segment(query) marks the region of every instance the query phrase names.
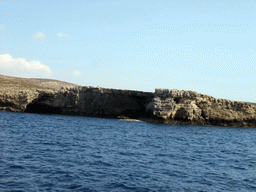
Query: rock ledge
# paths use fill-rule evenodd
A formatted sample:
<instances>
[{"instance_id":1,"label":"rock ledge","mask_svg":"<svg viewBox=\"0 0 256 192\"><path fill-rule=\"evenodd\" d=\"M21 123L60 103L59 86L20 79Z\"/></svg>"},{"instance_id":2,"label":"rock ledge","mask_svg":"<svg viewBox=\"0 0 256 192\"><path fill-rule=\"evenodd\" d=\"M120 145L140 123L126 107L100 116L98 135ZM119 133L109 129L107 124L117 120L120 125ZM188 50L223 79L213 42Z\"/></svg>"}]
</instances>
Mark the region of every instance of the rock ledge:
<instances>
[{"instance_id":1,"label":"rock ledge","mask_svg":"<svg viewBox=\"0 0 256 192\"><path fill-rule=\"evenodd\" d=\"M0 102L0 110L5 111L37 113L65 114L72 115L78 115L102 117L120 118L124 120L134 120L134 119L151 122L182 124L216 125L221 126L256 127L256 106L250 104L246 102L239 102L223 99L219 99L206 95L194 92L174 89L156 89L155 93L138 91L104 88L87 86L83 87L70 84L73 86L59 88L60 86L56 82L46 81L48 86L54 82L55 88L48 87L40 85L40 80L34 80L37 84L32 84L29 82L14 81L16 79L0 78L1 83ZM69 85L67 82L65 85Z\"/></svg>"}]
</instances>

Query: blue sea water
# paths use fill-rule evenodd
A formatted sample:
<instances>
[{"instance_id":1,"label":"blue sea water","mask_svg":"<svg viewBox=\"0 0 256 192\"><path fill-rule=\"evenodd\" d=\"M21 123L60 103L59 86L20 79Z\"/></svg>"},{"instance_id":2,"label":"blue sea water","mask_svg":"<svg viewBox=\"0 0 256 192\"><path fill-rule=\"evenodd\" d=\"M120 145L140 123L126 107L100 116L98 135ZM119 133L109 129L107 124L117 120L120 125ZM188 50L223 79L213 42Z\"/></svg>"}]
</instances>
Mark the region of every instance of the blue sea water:
<instances>
[{"instance_id":1,"label":"blue sea water","mask_svg":"<svg viewBox=\"0 0 256 192\"><path fill-rule=\"evenodd\" d=\"M126 191L136 191L140 192L159 191L256 191L256 129L250 128L240 128L205 126L173 125L167 125L142 122L131 122L112 119L71 116L0 112L0 191L32 192L37 191L115 191L119 192Z\"/></svg>"}]
</instances>

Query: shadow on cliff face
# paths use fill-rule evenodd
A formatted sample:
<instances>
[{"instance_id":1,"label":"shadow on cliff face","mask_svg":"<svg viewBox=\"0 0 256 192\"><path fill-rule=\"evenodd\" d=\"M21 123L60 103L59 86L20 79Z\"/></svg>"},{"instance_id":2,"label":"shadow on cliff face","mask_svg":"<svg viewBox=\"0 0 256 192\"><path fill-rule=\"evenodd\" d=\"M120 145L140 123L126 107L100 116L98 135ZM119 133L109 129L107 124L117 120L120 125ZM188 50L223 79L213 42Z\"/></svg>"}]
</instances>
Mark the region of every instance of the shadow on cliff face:
<instances>
[{"instance_id":1,"label":"shadow on cliff face","mask_svg":"<svg viewBox=\"0 0 256 192\"><path fill-rule=\"evenodd\" d=\"M148 104L152 99L151 97L139 96L133 96L129 99L131 100L129 104L125 103L124 107L123 108L128 106L128 109L124 110L120 115L124 115L125 116L133 119L142 118L150 118L151 116L151 114L147 112L146 108ZM127 99L128 100L123 100L125 101L129 100Z\"/></svg>"},{"instance_id":2,"label":"shadow on cliff face","mask_svg":"<svg viewBox=\"0 0 256 192\"><path fill-rule=\"evenodd\" d=\"M12 102L7 102L9 101L6 102L0 101L0 107L11 107L13 108L18 107Z\"/></svg>"},{"instance_id":3,"label":"shadow on cliff face","mask_svg":"<svg viewBox=\"0 0 256 192\"><path fill-rule=\"evenodd\" d=\"M135 119L143 117L149 117L149 115L144 111L146 110L142 108L140 109L129 109L124 111L121 115L123 115L130 118Z\"/></svg>"},{"instance_id":4,"label":"shadow on cliff face","mask_svg":"<svg viewBox=\"0 0 256 192\"><path fill-rule=\"evenodd\" d=\"M52 107L47 105L39 104L28 104L24 112L29 113L33 113L48 114L60 114L62 113L62 109L59 107Z\"/></svg>"}]
</instances>

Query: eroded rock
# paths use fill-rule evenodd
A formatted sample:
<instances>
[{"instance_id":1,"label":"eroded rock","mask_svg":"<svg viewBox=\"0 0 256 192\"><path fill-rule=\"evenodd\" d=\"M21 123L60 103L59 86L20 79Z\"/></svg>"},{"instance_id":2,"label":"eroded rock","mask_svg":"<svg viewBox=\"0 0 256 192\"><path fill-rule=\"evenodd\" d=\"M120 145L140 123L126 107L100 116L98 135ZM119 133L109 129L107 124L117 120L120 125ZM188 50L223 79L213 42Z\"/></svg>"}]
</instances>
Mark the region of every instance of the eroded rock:
<instances>
[{"instance_id":1,"label":"eroded rock","mask_svg":"<svg viewBox=\"0 0 256 192\"><path fill-rule=\"evenodd\" d=\"M191 91L162 89L156 89L153 101L147 106L147 110L157 117L165 122L169 122L178 123L180 122L190 124L203 124L220 125L241 126L256 127L256 106L254 106L245 102L239 102L222 99L217 99L207 95L205 95Z\"/></svg>"},{"instance_id":2,"label":"eroded rock","mask_svg":"<svg viewBox=\"0 0 256 192\"><path fill-rule=\"evenodd\" d=\"M239 102L216 98L191 91L187 91L174 89L156 89L155 93L138 91L104 88L87 86L83 87L58 81L50 80L44 80L42 84L39 80L31 80L35 84L31 84L29 79L14 81L13 78L0 78L1 83L0 86L1 90L0 95L0 110L5 111L21 112L62 114L120 118L127 119L140 119L144 121L155 122L212 125L249 127L256 127L256 106L250 104L245 102ZM54 88L44 87L42 85L47 86L54 85ZM67 85L60 89L60 85Z\"/></svg>"}]
</instances>

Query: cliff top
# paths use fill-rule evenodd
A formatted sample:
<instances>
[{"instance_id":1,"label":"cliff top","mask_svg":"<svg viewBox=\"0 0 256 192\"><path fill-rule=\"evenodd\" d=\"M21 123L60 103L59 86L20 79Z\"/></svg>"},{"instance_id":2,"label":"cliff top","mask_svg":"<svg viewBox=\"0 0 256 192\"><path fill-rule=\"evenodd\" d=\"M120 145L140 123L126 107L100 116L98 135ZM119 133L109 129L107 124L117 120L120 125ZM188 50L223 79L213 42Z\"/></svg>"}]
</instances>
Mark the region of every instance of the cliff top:
<instances>
[{"instance_id":1,"label":"cliff top","mask_svg":"<svg viewBox=\"0 0 256 192\"><path fill-rule=\"evenodd\" d=\"M121 89L103 88L101 87L83 86L84 87L75 84L57 80L50 79L36 78L24 78L9 76L1 75L0 73L0 88L1 92L11 92L16 93L20 91L34 91L38 89L47 91L57 91L61 89L62 88L71 88L80 87L81 89L85 89L92 88L106 91L111 90L121 91L125 91ZM185 96L186 94L193 95L205 95L192 91L188 91L172 89L166 89L156 88L155 91L156 94L173 95L177 96L181 94ZM246 103L248 103L256 106L256 103L248 102ZM143 91L135 91L134 89L134 92L142 92L143 94ZM210 97L212 97L208 95L204 96ZM128 91L133 91L131 90L125 90ZM147 93L152 93L150 92L144 92Z\"/></svg>"},{"instance_id":2,"label":"cliff top","mask_svg":"<svg viewBox=\"0 0 256 192\"><path fill-rule=\"evenodd\" d=\"M74 87L78 86L78 85L61 81L49 79L31 78L22 78L9 76L1 75L0 73L0 87L1 91L5 92L8 91L8 92L13 91L15 92L25 90L34 90L38 89L51 90L58 90L62 88L63 87L70 87L74 88Z\"/></svg>"}]
</instances>

